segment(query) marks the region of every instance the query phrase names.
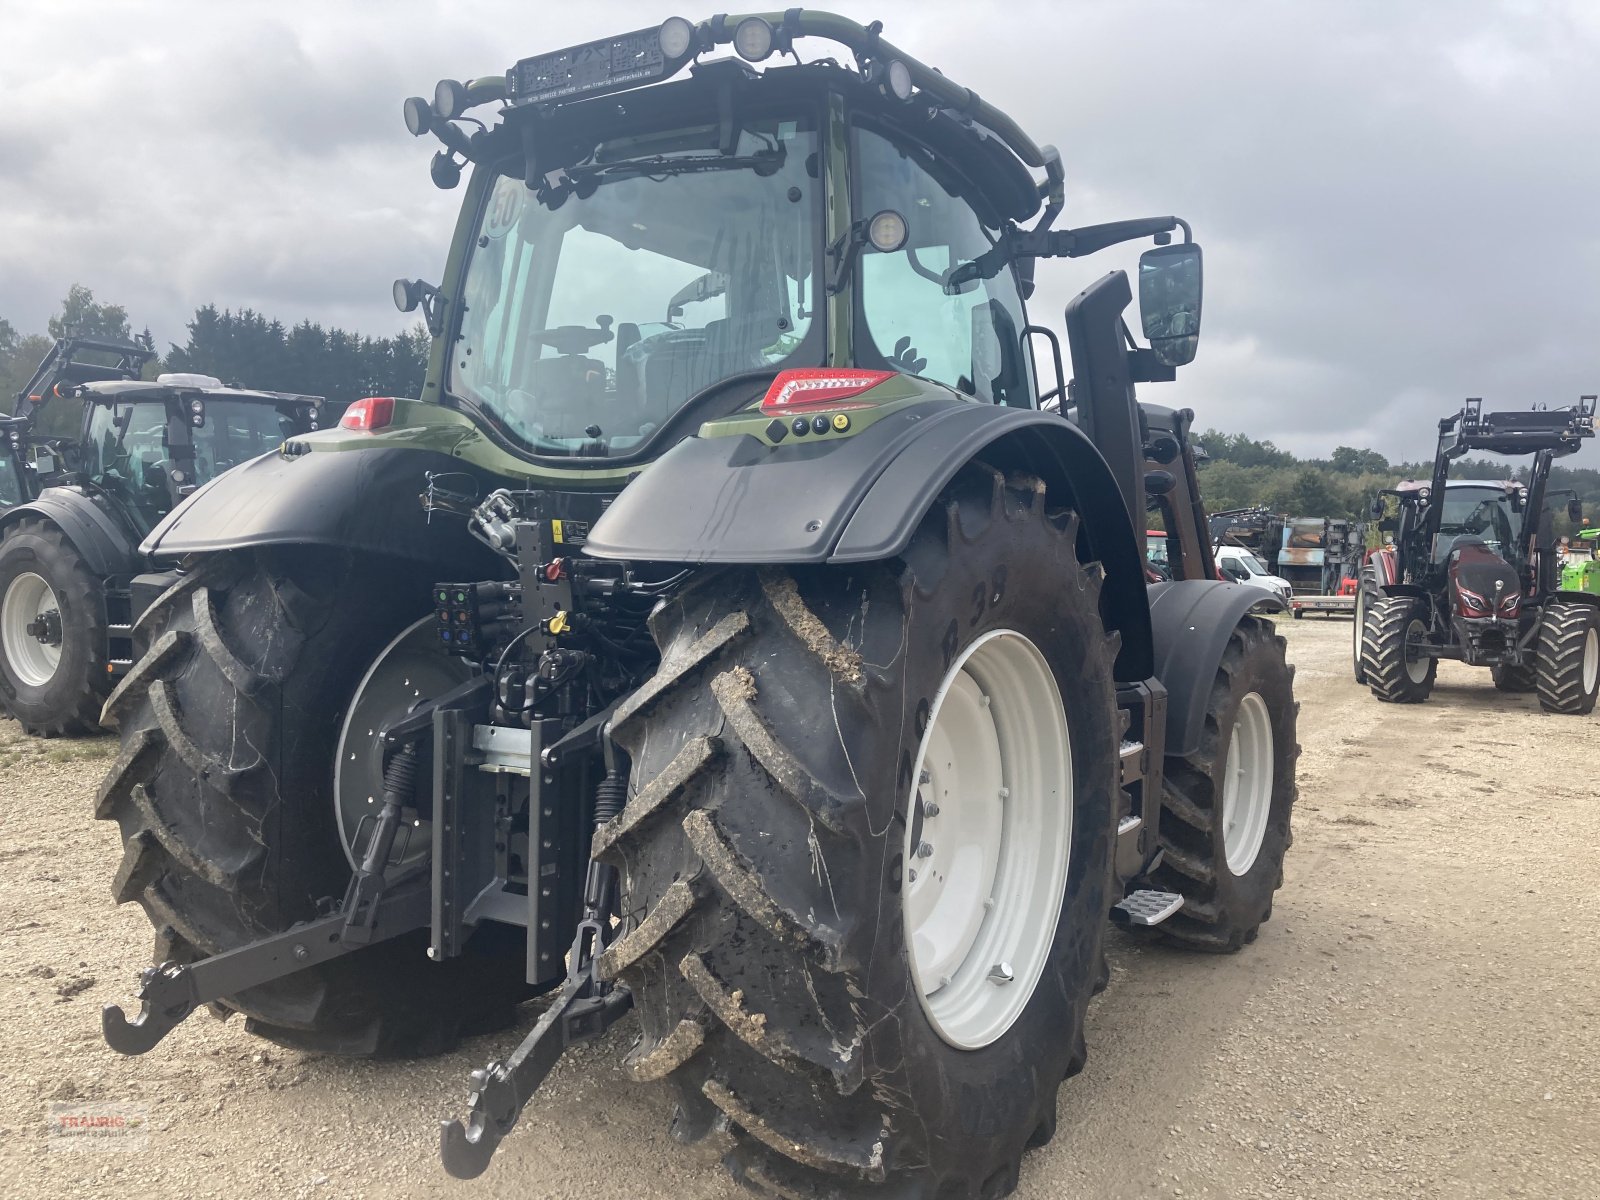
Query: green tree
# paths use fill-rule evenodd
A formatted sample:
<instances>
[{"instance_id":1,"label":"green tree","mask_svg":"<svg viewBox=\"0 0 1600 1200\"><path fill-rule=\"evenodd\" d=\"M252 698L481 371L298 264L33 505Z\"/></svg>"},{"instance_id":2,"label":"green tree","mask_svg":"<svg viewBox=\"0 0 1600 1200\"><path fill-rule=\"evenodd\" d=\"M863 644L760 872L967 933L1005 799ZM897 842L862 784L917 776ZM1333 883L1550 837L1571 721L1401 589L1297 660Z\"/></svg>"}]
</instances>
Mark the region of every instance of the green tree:
<instances>
[{"instance_id":1,"label":"green tree","mask_svg":"<svg viewBox=\"0 0 1600 1200\"><path fill-rule=\"evenodd\" d=\"M1388 461L1380 454L1375 451L1358 449L1347 446L1339 446L1333 451L1330 462L1333 470L1342 474L1355 475L1386 472L1390 469Z\"/></svg>"},{"instance_id":2,"label":"green tree","mask_svg":"<svg viewBox=\"0 0 1600 1200\"><path fill-rule=\"evenodd\" d=\"M125 341L130 340L131 334L127 311L123 306L97 303L91 290L84 285L73 283L63 301L60 313L47 321L47 332L52 339L58 339L73 333L83 336Z\"/></svg>"}]
</instances>

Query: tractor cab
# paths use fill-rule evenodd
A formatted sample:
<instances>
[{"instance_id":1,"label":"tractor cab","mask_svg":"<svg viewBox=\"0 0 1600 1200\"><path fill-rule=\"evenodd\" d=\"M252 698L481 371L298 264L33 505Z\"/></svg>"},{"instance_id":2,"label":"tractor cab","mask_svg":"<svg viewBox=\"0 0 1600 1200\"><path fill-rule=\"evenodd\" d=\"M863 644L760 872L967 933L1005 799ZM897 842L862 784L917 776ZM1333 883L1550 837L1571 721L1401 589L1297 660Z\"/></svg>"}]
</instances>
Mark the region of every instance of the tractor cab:
<instances>
[{"instance_id":1,"label":"tractor cab","mask_svg":"<svg viewBox=\"0 0 1600 1200\"><path fill-rule=\"evenodd\" d=\"M495 449L554 469L586 467L590 483L627 478L623 468L653 460L706 423L756 407L782 372L802 373L763 419L775 441L850 436L847 396L897 375L924 381L955 401L1027 409L1040 404L1030 340L1055 335L1029 325L1025 307L1037 258L1078 256L1132 238L1155 238L1139 269L1145 331L1154 338L1136 374L1161 380L1194 355L1199 313L1199 252L1172 216L1071 230L1050 229L1062 208L1060 158L982 100L842 18L807 11L778 22L759 17L695 26L675 18L656 29L516 62L503 76L440 83L431 102L414 97L405 104L409 130L441 139L432 177L440 187L457 187L472 168L444 284L398 279L394 299L403 312L421 308L437 338L421 400L468 416ZM857 70L832 59L778 64L799 34L835 39L856 55ZM471 109L498 104L500 120L467 137L454 123ZM1094 417L1076 412L1058 368L1050 394L1086 426ZM826 429L798 414L832 400Z\"/></svg>"}]
</instances>

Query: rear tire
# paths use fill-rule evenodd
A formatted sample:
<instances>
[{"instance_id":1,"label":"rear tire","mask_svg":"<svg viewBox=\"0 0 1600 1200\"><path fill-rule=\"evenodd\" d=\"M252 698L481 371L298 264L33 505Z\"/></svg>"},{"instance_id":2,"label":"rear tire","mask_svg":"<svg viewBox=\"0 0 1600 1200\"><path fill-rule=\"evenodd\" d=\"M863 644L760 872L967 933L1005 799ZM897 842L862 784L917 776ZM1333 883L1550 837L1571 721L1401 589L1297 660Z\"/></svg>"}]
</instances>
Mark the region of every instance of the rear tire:
<instances>
[{"instance_id":1,"label":"rear tire","mask_svg":"<svg viewBox=\"0 0 1600 1200\"><path fill-rule=\"evenodd\" d=\"M414 571L360 560L342 552L297 546L208 559L159 599L141 623L149 625L150 649L106 703L106 720L120 723L123 750L101 785L95 816L118 821L126 850L112 887L117 903L138 902L157 930L155 960L187 961L233 948L317 915L320 901L341 898L351 873L334 820L333 769L341 719L367 666L395 633L427 609L427 581L418 584ZM426 959L427 930L420 930L226 998L221 1007L245 1013L248 1031L297 1050L366 1057L402 1057L446 1052L464 1034L502 1027L515 1019L515 1003L526 994L520 930L505 954L485 945L440 965Z\"/></svg>"},{"instance_id":2,"label":"rear tire","mask_svg":"<svg viewBox=\"0 0 1600 1200\"><path fill-rule=\"evenodd\" d=\"M1364 685L1369 682L1362 660L1363 642L1366 622L1372 601L1379 597L1375 574L1371 568L1365 568L1361 573L1356 593L1353 613L1354 617L1352 658L1354 679L1357 684Z\"/></svg>"},{"instance_id":3,"label":"rear tire","mask_svg":"<svg viewBox=\"0 0 1600 1200\"><path fill-rule=\"evenodd\" d=\"M1497 690L1508 693L1519 694L1529 693L1536 689L1536 672L1533 666L1526 664L1496 664L1491 666L1491 672L1494 684Z\"/></svg>"},{"instance_id":4,"label":"rear tire","mask_svg":"<svg viewBox=\"0 0 1600 1200\"><path fill-rule=\"evenodd\" d=\"M1282 885L1284 855L1292 842L1291 817L1296 795L1296 725L1298 705L1293 698L1293 668L1285 659L1285 642L1265 619L1245 617L1231 635L1208 699L1201 745L1193 756L1167 759L1163 788L1164 810L1159 830L1163 859L1151 878L1154 887L1184 895L1184 907L1156 929L1164 938L1202 951L1229 952L1255 940L1260 925L1270 916L1274 892Z\"/></svg>"},{"instance_id":5,"label":"rear tire","mask_svg":"<svg viewBox=\"0 0 1600 1200\"><path fill-rule=\"evenodd\" d=\"M22 520L0 540L0 707L9 709L29 734L48 737L96 732L101 705L111 686L106 667L107 631L102 579L90 572L75 547L56 526L40 521ZM44 606L56 612L58 642L48 647L26 631Z\"/></svg>"},{"instance_id":6,"label":"rear tire","mask_svg":"<svg viewBox=\"0 0 1600 1200\"><path fill-rule=\"evenodd\" d=\"M635 1079L669 1078L677 1091L679 1136L726 1124L735 1140L726 1162L736 1179L764 1195L966 1200L1004 1196L1015 1189L1021 1153L1052 1135L1058 1084L1083 1066L1083 1014L1102 972L1117 797L1114 647L1099 617L1100 569L1078 563L1075 516L1047 509L1042 485L969 468L942 496L899 561L857 567L718 572L670 603L652 620L664 664L617 716L616 736L634 762L629 808L597 837L597 852L620 867L626 927L600 964L633 987L644 1035L626 1062ZM972 1050L948 1042L938 1001L920 991L904 914L917 865L939 863L936 851L907 855L911 830L959 815L964 795L929 813L918 768L924 729L939 730L945 687L974 648L1008 633L1038 650L1059 695L1072 750L1061 788L1072 787L1067 879L1032 959L1014 958L1009 984L968 956L952 974L951 995L990 997L1035 983L1001 1033ZM974 925L1001 924L1017 908L997 885L995 906ZM1011 692L993 686L997 711Z\"/></svg>"},{"instance_id":7,"label":"rear tire","mask_svg":"<svg viewBox=\"0 0 1600 1200\"><path fill-rule=\"evenodd\" d=\"M1546 605L1541 615L1537 639L1536 680L1540 705L1545 712L1569 715L1583 715L1593 711L1600 688L1600 608L1582 603L1553 602Z\"/></svg>"},{"instance_id":8,"label":"rear tire","mask_svg":"<svg viewBox=\"0 0 1600 1200\"><path fill-rule=\"evenodd\" d=\"M1429 657L1408 658L1408 643L1417 642L1427 629L1425 602L1409 597L1381 598L1371 605L1362 633L1362 664L1372 694L1382 701L1393 703L1422 703L1429 697L1437 673L1437 659Z\"/></svg>"}]
</instances>

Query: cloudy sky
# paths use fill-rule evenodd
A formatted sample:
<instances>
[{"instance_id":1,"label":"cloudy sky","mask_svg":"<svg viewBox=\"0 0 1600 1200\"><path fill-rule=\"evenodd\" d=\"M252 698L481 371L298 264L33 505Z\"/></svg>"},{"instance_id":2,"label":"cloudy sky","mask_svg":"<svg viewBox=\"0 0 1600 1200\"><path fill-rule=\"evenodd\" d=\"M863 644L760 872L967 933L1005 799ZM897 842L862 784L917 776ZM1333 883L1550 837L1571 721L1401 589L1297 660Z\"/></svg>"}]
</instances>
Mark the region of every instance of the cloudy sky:
<instances>
[{"instance_id":1,"label":"cloudy sky","mask_svg":"<svg viewBox=\"0 0 1600 1200\"><path fill-rule=\"evenodd\" d=\"M885 36L1012 113L1039 140L1060 146L1068 171L1068 224L1172 212L1190 219L1207 254L1205 330L1197 363L1145 397L1197 409L1200 424L1247 432L1308 455L1345 443L1413 457L1430 451L1432 422L1475 394L1500 407L1567 403L1600 380L1600 3L1350 0L960 4L838 1L836 10L885 21ZM430 95L435 79L498 73L520 56L655 23L675 10L636 2L301 0L137 3L132 0L0 0L4 103L0 105L0 314L23 331L39 331L70 283L83 282L167 341L183 341L185 320L203 301L385 334L405 324L387 299L395 275L439 276L458 194L435 191L426 174L431 145L410 140L399 117L405 95ZM1137 248L1041 267L1034 318L1058 326L1064 300L1101 271L1133 265ZM1574 464L1600 466L1600 450L1587 449Z\"/></svg>"}]
</instances>

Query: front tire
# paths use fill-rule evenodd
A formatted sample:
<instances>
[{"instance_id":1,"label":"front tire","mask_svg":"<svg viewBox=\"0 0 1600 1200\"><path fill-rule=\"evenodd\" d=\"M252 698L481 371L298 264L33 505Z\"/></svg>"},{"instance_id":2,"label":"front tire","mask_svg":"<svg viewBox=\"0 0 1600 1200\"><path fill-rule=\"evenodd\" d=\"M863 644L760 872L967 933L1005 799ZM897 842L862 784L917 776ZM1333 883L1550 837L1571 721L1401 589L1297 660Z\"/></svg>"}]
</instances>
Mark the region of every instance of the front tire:
<instances>
[{"instance_id":1,"label":"front tire","mask_svg":"<svg viewBox=\"0 0 1600 1200\"><path fill-rule=\"evenodd\" d=\"M1545 712L1569 715L1583 715L1593 711L1600 688L1600 609L1584 603L1553 602L1546 605L1541 615L1537 638L1536 681L1540 705Z\"/></svg>"},{"instance_id":2,"label":"front tire","mask_svg":"<svg viewBox=\"0 0 1600 1200\"><path fill-rule=\"evenodd\" d=\"M900 561L858 567L719 572L666 606L652 622L664 655L660 672L619 712L615 736L633 758L632 798L622 816L597 837L597 852L620 866L626 927L600 964L633 987L644 1035L626 1063L636 1079L670 1078L678 1094L680 1135L726 1123L736 1140L726 1164L747 1187L778 1196L856 1196L883 1190L909 1200L978 1200L1013 1191L1023 1150L1051 1136L1058 1084L1083 1066L1083 1014L1101 973L1117 795L1113 649L1098 612L1100 569L1078 563L1075 516L1047 508L1043 485L969 467L925 520ZM1053 780L1019 769L1016 722L993 721L1011 795L967 795L984 770L942 753L940 704L967 704L975 726L985 696L1048 740L1049 721L1065 723ZM959 861L941 855L939 825L954 825L951 849L983 849L983 813L1044 812L1052 790L1066 808L1054 810L1055 831L1012 829L1013 855L1043 872L1061 865L1047 848L1056 837L1067 847L1065 882L1044 906L1022 876L996 869L994 891L958 895ZM917 939L964 936L977 930L942 978ZM931 883L950 901L947 929L917 921ZM939 997L961 1002L1012 996L973 1022ZM1010 943L984 941L983 935L1021 914ZM986 648L1010 642L1017 657L979 661ZM1000 678L1010 670L1033 681L1019 689Z\"/></svg>"},{"instance_id":3,"label":"front tire","mask_svg":"<svg viewBox=\"0 0 1600 1200\"><path fill-rule=\"evenodd\" d=\"M1283 882L1283 859L1292 840L1290 824L1296 793L1296 726L1298 705L1293 698L1293 667L1286 662L1284 638L1275 634L1270 622L1246 616L1231 635L1208 698L1201 747L1188 758L1167 758L1160 837L1164 855L1152 878L1153 886L1185 896L1184 907L1157 928L1165 938L1199 950L1229 952L1255 940L1260 925L1269 918L1274 893Z\"/></svg>"},{"instance_id":4,"label":"front tire","mask_svg":"<svg viewBox=\"0 0 1600 1200\"><path fill-rule=\"evenodd\" d=\"M1422 703L1429 697L1437 673L1437 659L1431 656L1413 656L1408 648L1423 641L1427 631L1427 610L1425 602L1408 596L1382 598L1372 604L1362 632L1362 663L1370 690L1381 701L1392 703Z\"/></svg>"},{"instance_id":5,"label":"front tire","mask_svg":"<svg viewBox=\"0 0 1600 1200\"><path fill-rule=\"evenodd\" d=\"M29 734L48 737L96 732L100 708L111 686L106 668L107 631L102 579L90 572L76 548L55 526L40 521L22 520L0 540L0 698Z\"/></svg>"},{"instance_id":6,"label":"front tire","mask_svg":"<svg viewBox=\"0 0 1600 1200\"><path fill-rule=\"evenodd\" d=\"M315 916L324 900L341 898L351 873L334 820L334 761L342 720L363 673L391 637L427 607L427 584L410 571L361 560L342 552L298 546L208 559L158 600L140 623L149 627L151 648L106 702L107 720L121 724L122 750L101 786L95 816L118 821L126 849L112 886L118 903L138 902L157 930L155 960L189 961L236 947ZM224 999L223 1008L246 1014L248 1031L295 1049L363 1057L407 1057L448 1051L463 1034L502 1027L515 1019L515 1003L526 994L522 956L482 945L440 965L426 959L426 930L419 930Z\"/></svg>"}]
</instances>

